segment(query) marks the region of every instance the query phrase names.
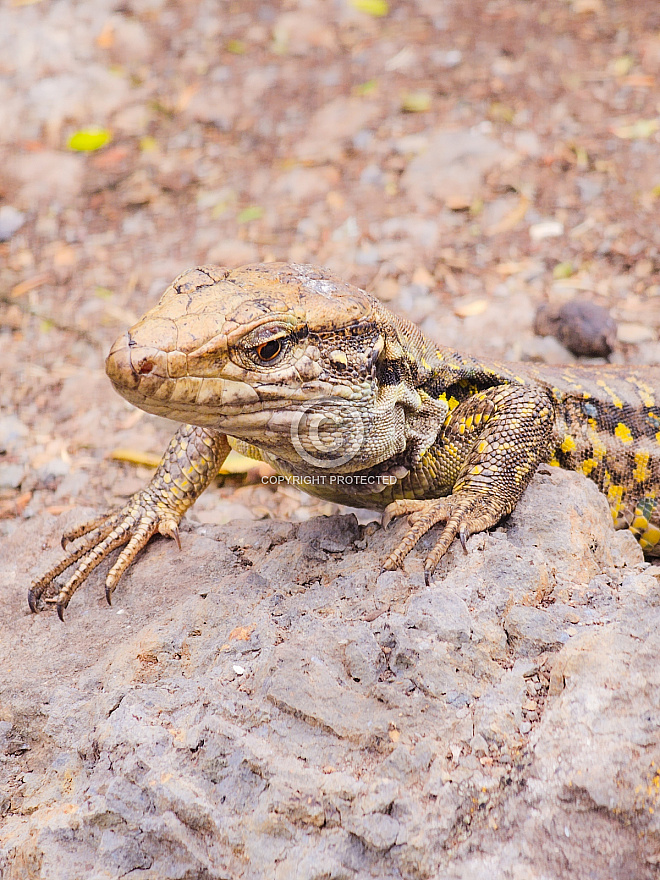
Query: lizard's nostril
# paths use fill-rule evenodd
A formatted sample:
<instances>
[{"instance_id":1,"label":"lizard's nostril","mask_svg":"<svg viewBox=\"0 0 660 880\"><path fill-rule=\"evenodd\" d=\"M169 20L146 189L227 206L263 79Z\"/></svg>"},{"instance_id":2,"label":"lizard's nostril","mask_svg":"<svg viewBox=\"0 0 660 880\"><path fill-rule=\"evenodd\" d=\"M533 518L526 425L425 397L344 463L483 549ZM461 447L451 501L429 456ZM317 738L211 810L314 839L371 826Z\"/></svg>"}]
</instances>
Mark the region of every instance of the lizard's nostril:
<instances>
[{"instance_id":1,"label":"lizard's nostril","mask_svg":"<svg viewBox=\"0 0 660 880\"><path fill-rule=\"evenodd\" d=\"M138 373L141 375L145 375L150 373L154 370L154 365L153 361L149 359L144 359L146 360L142 361L138 369Z\"/></svg>"},{"instance_id":2,"label":"lizard's nostril","mask_svg":"<svg viewBox=\"0 0 660 880\"><path fill-rule=\"evenodd\" d=\"M106 372L116 388L125 387L134 387L137 383L137 377L131 365L130 349L131 347L131 340L129 334L125 334L116 340L106 360Z\"/></svg>"}]
</instances>

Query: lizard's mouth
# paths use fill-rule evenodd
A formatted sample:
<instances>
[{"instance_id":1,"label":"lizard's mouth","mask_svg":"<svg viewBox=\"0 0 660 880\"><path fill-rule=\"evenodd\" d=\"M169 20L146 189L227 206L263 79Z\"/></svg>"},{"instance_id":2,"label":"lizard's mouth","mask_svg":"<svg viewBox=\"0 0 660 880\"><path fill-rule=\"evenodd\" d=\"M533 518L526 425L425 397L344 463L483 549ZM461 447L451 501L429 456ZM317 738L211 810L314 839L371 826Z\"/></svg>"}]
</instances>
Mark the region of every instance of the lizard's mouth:
<instances>
[{"instance_id":1,"label":"lizard's mouth","mask_svg":"<svg viewBox=\"0 0 660 880\"><path fill-rule=\"evenodd\" d=\"M132 404L146 412L178 422L213 428L237 437L248 439L258 436L262 445L280 450L289 445L292 431L308 408L308 391L291 383L277 384L267 381L262 375L260 383L251 382L244 370L229 362L223 366L230 375L218 375L223 369L222 358L213 373L206 364L205 375L190 375L199 362L179 350L165 351L150 343L148 338L139 341L140 328L134 328L116 340L106 360L106 372L117 392ZM312 396L329 395L330 389L320 384Z\"/></svg>"},{"instance_id":2,"label":"lizard's mouth","mask_svg":"<svg viewBox=\"0 0 660 880\"><path fill-rule=\"evenodd\" d=\"M178 421L229 430L238 416L245 416L262 408L263 404L254 388L245 382L214 376L192 376L188 374L186 355L178 351L167 352L153 346L137 343L130 331L116 340L106 360L106 372L117 392L134 405L150 413Z\"/></svg>"}]
</instances>

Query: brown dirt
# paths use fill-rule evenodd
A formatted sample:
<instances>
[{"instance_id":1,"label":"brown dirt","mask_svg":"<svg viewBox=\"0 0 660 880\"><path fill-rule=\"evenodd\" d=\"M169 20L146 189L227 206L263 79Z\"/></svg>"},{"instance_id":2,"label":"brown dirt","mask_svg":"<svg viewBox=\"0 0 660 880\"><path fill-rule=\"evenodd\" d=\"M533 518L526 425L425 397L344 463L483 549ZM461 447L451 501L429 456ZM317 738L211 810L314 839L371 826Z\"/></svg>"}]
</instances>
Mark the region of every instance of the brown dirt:
<instances>
[{"instance_id":1,"label":"brown dirt","mask_svg":"<svg viewBox=\"0 0 660 880\"><path fill-rule=\"evenodd\" d=\"M22 517L87 504L101 508L117 504L144 482L148 471L108 459L117 446L160 453L172 429L168 423L137 414L113 394L103 372L103 357L115 337L152 303L174 275L193 264L288 260L322 264L374 292L444 343L497 357L557 358L557 351L533 337L532 320L536 305L582 295L608 307L619 323L619 360L658 362L660 314L659 134L660 8L655 0L626 4L611 0L500 0L391 2L388 15L374 18L349 4L128 2L116 6L101 1L79 4L13 3L0 13L11 52L2 52L6 84L0 148L0 203L21 211L26 222L0 248L0 534L10 532ZM219 520L242 514L307 517L325 507L291 490L227 486L200 500L198 516ZM68 136L92 123L112 131L112 143L94 153L68 151ZM434 177L448 167L448 180Z\"/></svg>"}]
</instances>

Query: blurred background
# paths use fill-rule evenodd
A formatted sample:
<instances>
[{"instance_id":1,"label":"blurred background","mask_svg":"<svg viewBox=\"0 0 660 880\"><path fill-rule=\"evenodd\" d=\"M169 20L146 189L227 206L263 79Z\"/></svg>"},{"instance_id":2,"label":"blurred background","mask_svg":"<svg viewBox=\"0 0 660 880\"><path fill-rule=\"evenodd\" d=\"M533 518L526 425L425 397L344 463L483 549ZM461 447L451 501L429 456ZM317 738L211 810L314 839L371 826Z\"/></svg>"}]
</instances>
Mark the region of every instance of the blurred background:
<instances>
[{"instance_id":1,"label":"blurred background","mask_svg":"<svg viewBox=\"0 0 660 880\"><path fill-rule=\"evenodd\" d=\"M39 511L62 512L75 505L115 506L143 484L149 471L141 464L162 453L173 425L138 413L112 392L102 366L112 340L156 301L173 277L192 265L280 260L319 263L374 293L441 343L483 356L565 363L582 353L621 362L660 363L660 6L656 0L295 0L265 0L7 0L0 9L0 534ZM214 522L269 513L305 517L326 507L289 489L274 495L266 486L238 486L233 481L199 501L196 516ZM568 314L569 329L583 321L588 345L561 335L561 308L577 300L583 310Z\"/></svg>"}]
</instances>

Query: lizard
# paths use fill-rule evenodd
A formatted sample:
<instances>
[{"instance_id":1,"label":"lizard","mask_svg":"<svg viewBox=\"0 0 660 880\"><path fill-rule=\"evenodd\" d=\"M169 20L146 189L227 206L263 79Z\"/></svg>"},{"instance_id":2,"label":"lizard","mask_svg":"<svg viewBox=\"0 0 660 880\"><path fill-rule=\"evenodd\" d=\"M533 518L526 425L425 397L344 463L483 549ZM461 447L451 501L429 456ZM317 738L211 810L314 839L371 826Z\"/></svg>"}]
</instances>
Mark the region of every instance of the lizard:
<instances>
[{"instance_id":1,"label":"lizard","mask_svg":"<svg viewBox=\"0 0 660 880\"><path fill-rule=\"evenodd\" d=\"M595 482L608 499L615 527L631 529L647 556L660 555L660 375L652 370L613 366L553 366L498 362L474 357L432 343L414 324L387 310L377 298L320 268L302 264L263 263L232 270L208 265L190 269L174 280L155 307L113 344L105 369L115 389L136 407L181 423L151 481L118 512L104 515L63 535L63 548L74 542L60 562L32 583L27 600L33 612L53 601L61 619L75 591L113 550L123 547L105 580L108 603L119 579L154 534L170 535L180 547L178 526L184 514L211 482L232 448L271 465L279 475L301 478L302 489L345 505L382 511L384 527L395 517L408 516L408 529L383 563L384 570L397 569L422 536L440 523L442 528L424 563L426 584L456 537L466 551L467 537L497 525L515 506L541 462L581 472ZM60 588L57 579L71 567L74 571Z\"/></svg>"}]
</instances>

